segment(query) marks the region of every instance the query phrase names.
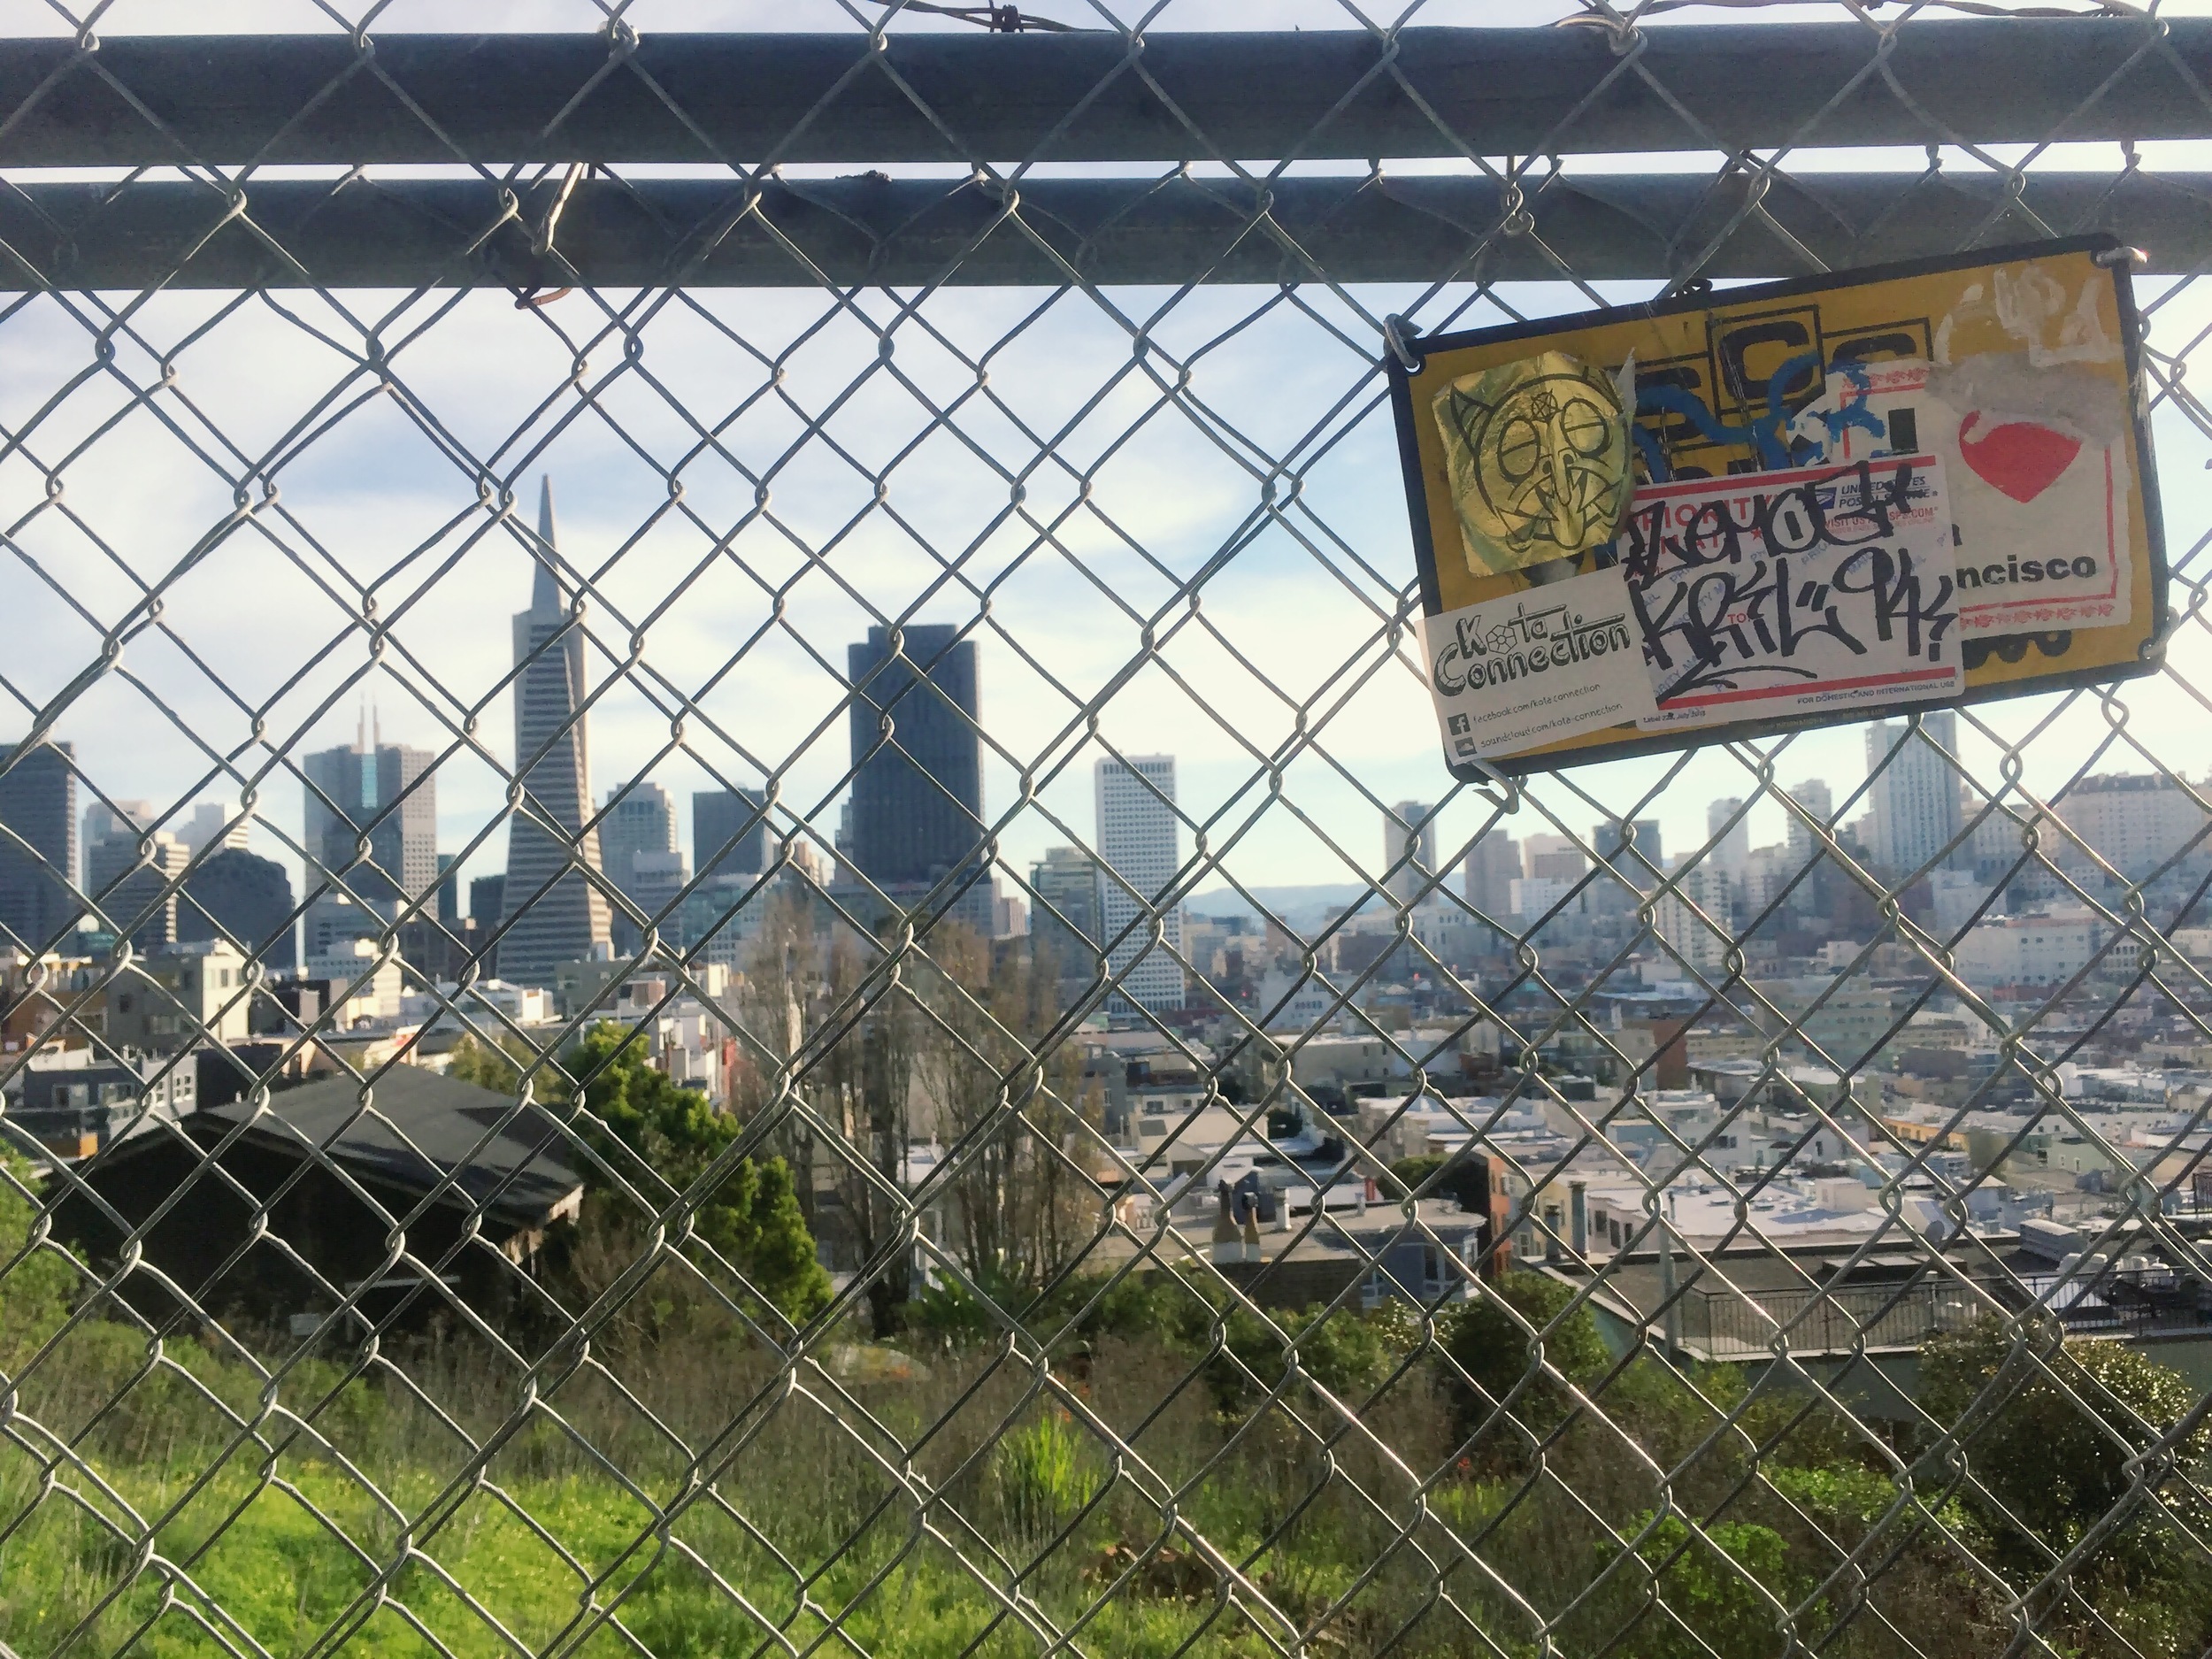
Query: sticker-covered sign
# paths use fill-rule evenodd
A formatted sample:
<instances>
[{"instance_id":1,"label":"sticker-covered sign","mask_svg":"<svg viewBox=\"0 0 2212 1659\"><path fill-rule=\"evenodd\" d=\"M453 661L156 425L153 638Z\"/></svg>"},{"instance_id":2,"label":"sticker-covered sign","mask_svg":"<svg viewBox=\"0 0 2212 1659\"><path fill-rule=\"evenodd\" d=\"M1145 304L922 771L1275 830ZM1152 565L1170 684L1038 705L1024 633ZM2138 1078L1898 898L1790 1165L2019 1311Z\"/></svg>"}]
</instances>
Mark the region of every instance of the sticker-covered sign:
<instances>
[{"instance_id":1,"label":"sticker-covered sign","mask_svg":"<svg viewBox=\"0 0 2212 1659\"><path fill-rule=\"evenodd\" d=\"M1779 284L1413 342L1417 366L1389 365L1422 580L1431 681L1446 753L1463 776L1521 771L1901 710L2115 680L2154 668L2167 615L2165 558L2139 393L2139 329L2126 270L2108 238L2085 239ZM1632 649L1586 650L1593 621L1624 603Z\"/></svg>"},{"instance_id":2,"label":"sticker-covered sign","mask_svg":"<svg viewBox=\"0 0 2212 1659\"><path fill-rule=\"evenodd\" d=\"M1617 551L1657 708L1637 724L1644 733L1955 698L1962 688L1948 504L1941 462L1921 456L1650 486L1636 494Z\"/></svg>"}]
</instances>

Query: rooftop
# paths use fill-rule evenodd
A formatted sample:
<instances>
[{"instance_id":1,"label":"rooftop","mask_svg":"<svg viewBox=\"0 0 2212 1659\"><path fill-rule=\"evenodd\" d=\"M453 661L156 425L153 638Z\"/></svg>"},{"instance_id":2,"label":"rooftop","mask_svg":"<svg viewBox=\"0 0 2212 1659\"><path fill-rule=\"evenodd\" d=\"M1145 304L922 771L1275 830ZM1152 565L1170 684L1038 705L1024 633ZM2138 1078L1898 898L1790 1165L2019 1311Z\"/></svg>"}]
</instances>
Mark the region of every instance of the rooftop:
<instances>
[{"instance_id":1,"label":"rooftop","mask_svg":"<svg viewBox=\"0 0 2212 1659\"><path fill-rule=\"evenodd\" d=\"M271 1094L260 1110L243 1100L202 1112L199 1117L221 1125L248 1124L248 1135L283 1150L311 1153L319 1148L364 1181L424 1194L450 1176L462 1195L515 1225L540 1225L580 1187L555 1117L535 1103L518 1109L514 1099L421 1068L390 1066L369 1086L341 1075Z\"/></svg>"}]
</instances>

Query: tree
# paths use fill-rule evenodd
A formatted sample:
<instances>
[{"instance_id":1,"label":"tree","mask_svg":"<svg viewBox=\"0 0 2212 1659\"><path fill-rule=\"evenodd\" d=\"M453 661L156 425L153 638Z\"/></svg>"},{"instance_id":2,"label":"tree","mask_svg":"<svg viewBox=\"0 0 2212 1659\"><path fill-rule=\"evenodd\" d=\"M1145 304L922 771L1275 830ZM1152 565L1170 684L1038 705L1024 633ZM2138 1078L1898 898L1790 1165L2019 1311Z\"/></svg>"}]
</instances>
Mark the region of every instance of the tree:
<instances>
[{"instance_id":1,"label":"tree","mask_svg":"<svg viewBox=\"0 0 2212 1659\"><path fill-rule=\"evenodd\" d=\"M500 1041L498 1047L489 1047L470 1035L462 1035L449 1053L444 1075L506 1096L516 1094L519 1087L521 1071L535 1060L522 1039L510 1036ZM559 1092L557 1087L549 1092L549 1084L553 1080L549 1067L533 1079L534 1097L543 1102Z\"/></svg>"},{"instance_id":2,"label":"tree","mask_svg":"<svg viewBox=\"0 0 2212 1659\"><path fill-rule=\"evenodd\" d=\"M846 1027L809 1084L845 1143L829 1160L830 1179L856 1261L866 1266L883 1257L865 1287L874 1335L887 1337L897 1330L911 1293L911 1253L903 1244L918 1012L904 986L881 972L879 954L840 940L828 953L826 1000Z\"/></svg>"},{"instance_id":3,"label":"tree","mask_svg":"<svg viewBox=\"0 0 2212 1659\"><path fill-rule=\"evenodd\" d=\"M602 1195L602 1214L611 1208L615 1177L642 1194L658 1210L689 1191L733 1142L741 1130L734 1117L713 1111L703 1093L684 1087L647 1063L641 1034L603 1022L564 1061L570 1076L582 1080L582 1101L595 1126L589 1131L613 1174L594 1166L586 1179ZM831 1285L818 1259L787 1164L780 1157L757 1161L741 1157L697 1202L693 1223L700 1239L741 1272L750 1288L795 1324L804 1320L827 1302Z\"/></svg>"},{"instance_id":4,"label":"tree","mask_svg":"<svg viewBox=\"0 0 2212 1659\"><path fill-rule=\"evenodd\" d=\"M2194 1548L2183 1546L2170 1515L2198 1528L2212 1519L2193 1486L2212 1448L2212 1429L2190 1421L2198 1396L2190 1380L2126 1345L2101 1340L2062 1342L2055 1328L2032 1326L2018 1335L2001 1320L1989 1318L1963 1332L1939 1333L1921 1350L1918 1402L1938 1427L1955 1439L1980 1489L1965 1494L2018 1582L2032 1582L2108 1517L2116 1521L2085 1564L2084 1577L2104 1581L2114 1594L2094 1597L2101 1604L2156 1604L2171 1622L2193 1630L2189 1650L2200 1650L2212 1633L2212 1591ZM1937 1479L1947 1459L1939 1450L1929 1458ZM2154 1455L2163 1445L2170 1462Z\"/></svg>"},{"instance_id":5,"label":"tree","mask_svg":"<svg viewBox=\"0 0 2212 1659\"><path fill-rule=\"evenodd\" d=\"M1479 1211L1486 1208L1489 1192L1487 1169L1479 1156L1463 1151L1452 1155L1423 1155L1399 1160L1388 1167L1406 1195L1423 1191L1425 1185L1440 1174L1443 1178L1424 1193L1424 1196L1452 1200L1466 1211Z\"/></svg>"},{"instance_id":6,"label":"tree","mask_svg":"<svg viewBox=\"0 0 2212 1659\"><path fill-rule=\"evenodd\" d=\"M1080 1054L1070 1044L1048 1041L1059 1011L1055 980L1015 954L995 962L991 944L961 926L943 925L930 934L929 953L913 975L926 1011L918 1023L915 1071L949 1155L959 1162L946 1198L950 1246L966 1271L979 1285L1013 1286L1040 1286L1066 1268L1092 1234L1088 1217L1095 1196L1081 1160L1099 1101L1084 1094Z\"/></svg>"},{"instance_id":7,"label":"tree","mask_svg":"<svg viewBox=\"0 0 2212 1659\"><path fill-rule=\"evenodd\" d=\"M1471 1432L1532 1372L1540 1352L1543 1366L1510 1405L1513 1417L1534 1432L1544 1433L1563 1417L1571 1402L1565 1384L1581 1385L1605 1371L1610 1357L1586 1305L1565 1312L1575 1293L1570 1286L1536 1271L1514 1271L1480 1287L1477 1299L1464 1306L1446 1339L1446 1351L1475 1386L1456 1389L1463 1432Z\"/></svg>"}]
</instances>

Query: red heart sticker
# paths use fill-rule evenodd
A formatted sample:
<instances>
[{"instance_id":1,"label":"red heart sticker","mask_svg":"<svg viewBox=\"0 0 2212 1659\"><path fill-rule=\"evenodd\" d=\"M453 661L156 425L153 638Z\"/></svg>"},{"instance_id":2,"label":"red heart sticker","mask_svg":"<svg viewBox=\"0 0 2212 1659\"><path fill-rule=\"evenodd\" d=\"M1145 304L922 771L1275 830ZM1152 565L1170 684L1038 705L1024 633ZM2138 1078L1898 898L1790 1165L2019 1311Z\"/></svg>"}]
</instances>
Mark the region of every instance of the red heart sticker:
<instances>
[{"instance_id":1,"label":"red heart sticker","mask_svg":"<svg viewBox=\"0 0 2212 1659\"><path fill-rule=\"evenodd\" d=\"M2082 448L2082 441L2038 423L2008 420L1975 434L1983 411L1970 411L1961 423L1958 437L1961 452L1970 468L1987 483L2017 502L2027 503L2039 495L2071 465Z\"/></svg>"}]
</instances>

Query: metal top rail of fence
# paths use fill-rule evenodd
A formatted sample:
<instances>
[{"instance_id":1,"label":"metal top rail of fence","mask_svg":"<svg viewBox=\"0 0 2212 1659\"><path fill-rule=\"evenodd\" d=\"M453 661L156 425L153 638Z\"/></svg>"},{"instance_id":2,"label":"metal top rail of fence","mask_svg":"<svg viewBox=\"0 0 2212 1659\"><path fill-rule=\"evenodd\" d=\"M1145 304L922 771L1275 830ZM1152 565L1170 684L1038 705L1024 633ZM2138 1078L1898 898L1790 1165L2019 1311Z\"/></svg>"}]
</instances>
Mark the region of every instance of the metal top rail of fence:
<instances>
[{"instance_id":1,"label":"metal top rail of fence","mask_svg":"<svg viewBox=\"0 0 2212 1659\"><path fill-rule=\"evenodd\" d=\"M456 18L315 2L263 34L155 35L128 4L12 9L0 49L0 1654L2174 1655L2212 1647L2201 1166L2212 1095L2212 782L2202 771L2211 419L2186 376L2212 332L2212 21L2153 5L1527 4L1449 7L818 4L742 30L681 1L578 6L540 33L411 34ZM1425 334L2096 231L2131 251L2172 585L2156 673L2124 684L1462 787L1434 749L1386 365Z\"/></svg>"}]
</instances>

